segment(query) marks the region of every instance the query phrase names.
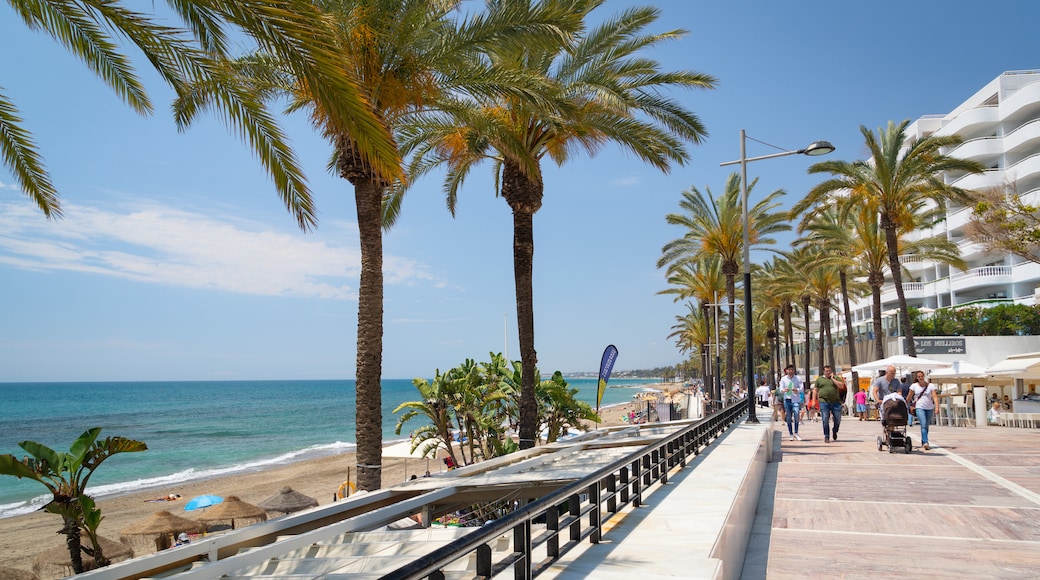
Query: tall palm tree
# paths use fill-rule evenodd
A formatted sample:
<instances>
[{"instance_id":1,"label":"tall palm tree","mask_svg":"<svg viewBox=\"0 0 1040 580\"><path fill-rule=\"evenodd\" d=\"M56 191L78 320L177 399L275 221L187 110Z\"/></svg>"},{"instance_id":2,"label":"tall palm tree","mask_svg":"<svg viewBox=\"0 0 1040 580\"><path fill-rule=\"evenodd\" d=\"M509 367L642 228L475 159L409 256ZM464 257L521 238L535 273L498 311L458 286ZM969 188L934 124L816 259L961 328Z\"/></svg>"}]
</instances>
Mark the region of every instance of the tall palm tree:
<instances>
[{"instance_id":1,"label":"tall palm tree","mask_svg":"<svg viewBox=\"0 0 1040 580\"><path fill-rule=\"evenodd\" d=\"M705 346L711 344L712 330L719 319L720 298L726 291L726 278L722 271L722 261L718 255L702 253L690 257L682 261L672 263L668 267L668 279L669 287L658 294L674 294L676 302L690 298L696 299L702 312L699 318L705 325L704 333L707 338L701 345ZM713 400L721 399L721 393L715 393L720 369L715 368L709 391ZM714 368L714 363L707 367Z\"/></svg>"},{"instance_id":2,"label":"tall palm tree","mask_svg":"<svg viewBox=\"0 0 1040 580\"><path fill-rule=\"evenodd\" d=\"M460 0L318 0L314 1L332 30L328 42L335 47L341 68L363 94L369 115L378 119L382 135L396 145L397 133L411 116L445 98L470 94L512 94L534 99L538 87L512 73L491 68L481 54L493 46L511 47L556 42L565 35L569 21L559 11L503 9L462 20L450 19ZM263 97L289 96L289 111L308 108L313 124L334 147L330 168L354 187L361 253L356 360L356 415L358 488L373 491L381 486L382 420L381 377L383 310L382 233L398 217L405 184L401 179L402 165L384 169L365 156L356 135L345 128L318 97L314 87L288 69L278 55L261 51L227 64L237 82ZM200 86L178 104L189 109L214 99L209 87Z\"/></svg>"},{"instance_id":3,"label":"tall palm tree","mask_svg":"<svg viewBox=\"0 0 1040 580\"><path fill-rule=\"evenodd\" d=\"M879 214L880 227L884 233L889 265L899 304L899 314L909 356L917 356L903 287L899 256L898 231L916 224L918 212L934 207L941 210L950 202L969 203L973 193L944 181L946 174L981 173L985 168L979 162L952 157L942 152L963 143L962 137L930 135L924 138L907 140L906 131L909 119L899 124L890 121L887 128L879 128L876 135L864 126L859 127L872 158L865 161L827 161L811 165L809 173L829 173L832 177L813 188L803 200L791 210L798 214L836 192L845 192L843 207L848 211L857 204L868 207Z\"/></svg>"},{"instance_id":4,"label":"tall palm tree","mask_svg":"<svg viewBox=\"0 0 1040 580\"><path fill-rule=\"evenodd\" d=\"M861 295L862 284L856 284L860 254L858 245L862 242L854 233L849 215L843 215L831 206L824 206L804 215L797 231L804 236L796 241L794 245L807 245L820 248L821 264L834 267L838 272L850 366L854 367L859 364L851 313L850 298L849 271L853 272L854 285L857 292L854 298ZM858 384L858 372L852 370L853 384ZM834 365L833 355L830 362Z\"/></svg>"},{"instance_id":5,"label":"tall palm tree","mask_svg":"<svg viewBox=\"0 0 1040 580\"><path fill-rule=\"evenodd\" d=\"M350 78L337 66L335 47L324 41L330 37L325 21L310 0L167 0L167 4L180 17L187 29L166 26L159 18L127 7L121 0L83 0L77 3L58 0L7 0L28 28L45 32L76 56L137 113L150 114L154 107L129 58L121 50L120 38L137 48L177 95L188 98L190 85L208 84L217 97L208 103L251 145L275 183L279 194L303 230L315 225L315 212L304 176L281 130L257 96L229 82L219 61L227 56L230 31L241 33L269 52L276 54L299 79L313 90L336 124L357 138L359 154L395 176L401 174L396 150ZM15 103L0 89L0 156L22 189L49 219L62 217L60 199L29 131L25 129ZM183 129L198 110L187 110L175 117Z\"/></svg>"},{"instance_id":6,"label":"tall palm tree","mask_svg":"<svg viewBox=\"0 0 1040 580\"><path fill-rule=\"evenodd\" d=\"M447 168L445 187L449 210L454 212L459 188L472 169L484 160L492 160L497 188L513 213L513 254L522 378L519 436L521 449L535 445L537 420L533 269L534 252L533 217L543 204L542 160L548 157L559 166L568 161L577 149L594 155L606 142L618 145L664 172L674 164L681 164L689 157L683 141L699 143L706 133L698 118L672 99L663 96L662 91L669 88L713 88L714 78L687 71L663 71L657 62L636 54L682 35L679 30L650 35L644 30L660 16L656 8L632 8L552 47L499 45L488 50L487 58L497 68L543 78L550 86L539 101L518 97L459 99L441 103L441 111L426 115L415 124L402 150L414 154L413 173L422 174L443 163ZM544 0L539 4L524 0L488 0L489 10L532 8L540 4L565 8L583 21L605 0Z\"/></svg>"},{"instance_id":7,"label":"tall palm tree","mask_svg":"<svg viewBox=\"0 0 1040 580\"><path fill-rule=\"evenodd\" d=\"M662 249L662 255L656 264L659 268L702 253L719 255L726 280L726 293L729 303L729 319L727 329L726 386L731 387L733 375L735 331L735 281L742 262L743 234L740 177L736 172L728 177L723 191L716 200L708 187L704 193L694 187L683 193L679 206L684 212L665 216L668 224L682 226L686 231L683 237L668 242ZM790 229L782 213L775 211L779 206L779 198L786 193L781 189L770 193L748 210L748 237L752 248L775 244L770 235ZM749 193L757 182L756 178L748 187Z\"/></svg>"}]
</instances>

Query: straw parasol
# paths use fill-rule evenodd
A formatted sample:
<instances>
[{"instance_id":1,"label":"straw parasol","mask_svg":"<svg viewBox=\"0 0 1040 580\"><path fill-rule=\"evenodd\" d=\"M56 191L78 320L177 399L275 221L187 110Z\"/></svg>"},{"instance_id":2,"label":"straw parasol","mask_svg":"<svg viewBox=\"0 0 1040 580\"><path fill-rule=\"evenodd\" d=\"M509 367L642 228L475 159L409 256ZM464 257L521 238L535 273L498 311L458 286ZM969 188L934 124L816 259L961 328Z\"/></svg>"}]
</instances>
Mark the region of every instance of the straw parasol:
<instances>
[{"instance_id":1,"label":"straw parasol","mask_svg":"<svg viewBox=\"0 0 1040 580\"><path fill-rule=\"evenodd\" d=\"M32 570L41 578L63 578L74 574L67 545L63 541L61 544L40 553L33 560ZM133 552L130 546L98 535L98 540L105 556L113 563L133 558ZM83 552L82 557L84 569L90 570L95 568L95 563L93 558ZM81 542L85 545L90 546L90 540L84 531L81 535Z\"/></svg>"},{"instance_id":2,"label":"straw parasol","mask_svg":"<svg viewBox=\"0 0 1040 580\"><path fill-rule=\"evenodd\" d=\"M175 515L166 510L159 510L147 518L122 528L119 538L125 543L132 545L139 554L151 553L171 547L171 536L182 532L193 533L199 533L205 530L206 526L200 522Z\"/></svg>"},{"instance_id":3,"label":"straw parasol","mask_svg":"<svg viewBox=\"0 0 1040 580\"><path fill-rule=\"evenodd\" d=\"M7 580L38 580L38 576L32 572L18 568L4 566L0 568L0 579Z\"/></svg>"},{"instance_id":4,"label":"straw parasol","mask_svg":"<svg viewBox=\"0 0 1040 580\"><path fill-rule=\"evenodd\" d=\"M201 522L208 523L222 521L230 521L232 529L235 529L236 520L252 520L247 525L266 520L266 512L263 508L244 502L236 496L229 496L221 503L207 509L205 513L200 514L197 519Z\"/></svg>"},{"instance_id":5,"label":"straw parasol","mask_svg":"<svg viewBox=\"0 0 1040 580\"><path fill-rule=\"evenodd\" d=\"M318 505L318 501L311 497L295 491L291 487L285 486L279 492L268 498L258 503L257 506L269 512L280 512L285 514L294 512Z\"/></svg>"}]
</instances>

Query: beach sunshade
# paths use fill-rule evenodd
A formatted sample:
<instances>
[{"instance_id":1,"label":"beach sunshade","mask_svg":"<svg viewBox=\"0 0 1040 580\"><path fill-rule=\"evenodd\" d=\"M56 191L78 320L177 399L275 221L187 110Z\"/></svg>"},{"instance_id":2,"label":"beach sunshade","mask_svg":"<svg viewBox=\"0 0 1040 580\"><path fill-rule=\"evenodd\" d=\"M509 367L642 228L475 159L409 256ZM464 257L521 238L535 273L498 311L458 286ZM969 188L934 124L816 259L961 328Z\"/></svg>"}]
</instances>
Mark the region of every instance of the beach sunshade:
<instances>
[{"instance_id":1,"label":"beach sunshade","mask_svg":"<svg viewBox=\"0 0 1040 580\"><path fill-rule=\"evenodd\" d=\"M182 532L197 533L205 531L206 525L197 521L175 515L165 510L161 510L144 519L124 527L121 531L120 538L123 542L132 546L137 554L141 555L168 548L172 545L172 536Z\"/></svg>"},{"instance_id":2,"label":"beach sunshade","mask_svg":"<svg viewBox=\"0 0 1040 580\"><path fill-rule=\"evenodd\" d=\"M156 512L149 517L124 527L120 533L121 537L143 535L174 534L185 532L193 533L203 531L205 526L197 521L175 515L163 510Z\"/></svg>"},{"instance_id":3,"label":"beach sunshade","mask_svg":"<svg viewBox=\"0 0 1040 580\"><path fill-rule=\"evenodd\" d=\"M266 520L266 510L258 506L241 501L237 496L228 496L224 501L200 514L197 519L202 522L206 522L229 521L234 529L236 520L257 520L262 521Z\"/></svg>"},{"instance_id":4,"label":"beach sunshade","mask_svg":"<svg viewBox=\"0 0 1040 580\"><path fill-rule=\"evenodd\" d=\"M2 566L0 569L0 579L9 580L38 580L38 576L30 571L12 567Z\"/></svg>"},{"instance_id":5,"label":"beach sunshade","mask_svg":"<svg viewBox=\"0 0 1040 580\"><path fill-rule=\"evenodd\" d=\"M295 491L287 486L282 488L279 492L268 498L258 503L257 507L261 508L267 511L290 513L313 507L318 505L318 501L311 497Z\"/></svg>"},{"instance_id":6,"label":"beach sunshade","mask_svg":"<svg viewBox=\"0 0 1040 580\"><path fill-rule=\"evenodd\" d=\"M911 357L907 355L895 355L889 357L854 366L853 370L858 373L867 373L881 371L885 370L889 366L894 366L897 370L897 374L901 371L930 370L934 369L947 368L952 366L952 362L941 361L917 357Z\"/></svg>"},{"instance_id":7,"label":"beach sunshade","mask_svg":"<svg viewBox=\"0 0 1040 580\"><path fill-rule=\"evenodd\" d=\"M187 502L184 507L184 511L192 511L197 509L206 508L222 503L224 500L222 497L213 495L202 495L194 498Z\"/></svg>"},{"instance_id":8,"label":"beach sunshade","mask_svg":"<svg viewBox=\"0 0 1040 580\"><path fill-rule=\"evenodd\" d=\"M37 555L33 560L33 570L38 576L47 578L66 577L74 574L67 545L63 542ZM130 546L98 535L98 540L104 554L113 564L133 557L133 552ZM84 553L82 556L84 569L89 570L95 567L93 558ZM90 546L90 540L84 531L81 535L81 543Z\"/></svg>"}]
</instances>

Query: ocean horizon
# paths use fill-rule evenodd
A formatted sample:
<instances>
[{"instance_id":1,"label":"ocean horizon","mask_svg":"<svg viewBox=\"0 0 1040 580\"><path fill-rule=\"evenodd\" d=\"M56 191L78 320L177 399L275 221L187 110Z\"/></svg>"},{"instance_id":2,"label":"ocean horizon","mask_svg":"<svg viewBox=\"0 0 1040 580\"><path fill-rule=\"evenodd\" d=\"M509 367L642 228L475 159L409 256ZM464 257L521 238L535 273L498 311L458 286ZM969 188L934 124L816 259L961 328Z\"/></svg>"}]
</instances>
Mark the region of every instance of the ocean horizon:
<instances>
[{"instance_id":1,"label":"ocean horizon","mask_svg":"<svg viewBox=\"0 0 1040 580\"><path fill-rule=\"evenodd\" d=\"M26 455L17 442L30 439L65 453L74 439L91 427L102 427L100 438L117 435L146 442L149 451L116 455L106 460L92 477L88 490L95 498L167 487L180 483L254 471L317 457L348 452L355 448L355 380L179 381L111 382L34 382L0 383L0 395L7 409L0 419L0 454ZM39 483L0 475L0 518L31 513L51 499ZM401 436L395 433L398 416L392 412L399 404L418 398L411 379L383 379L383 443L406 440L410 432L423 424L418 418L404 424ZM604 395L601 407L627 403L645 386L661 382L657 379L612 379ZM595 406L598 379L594 377L566 378L570 387L579 389L578 398Z\"/></svg>"}]
</instances>

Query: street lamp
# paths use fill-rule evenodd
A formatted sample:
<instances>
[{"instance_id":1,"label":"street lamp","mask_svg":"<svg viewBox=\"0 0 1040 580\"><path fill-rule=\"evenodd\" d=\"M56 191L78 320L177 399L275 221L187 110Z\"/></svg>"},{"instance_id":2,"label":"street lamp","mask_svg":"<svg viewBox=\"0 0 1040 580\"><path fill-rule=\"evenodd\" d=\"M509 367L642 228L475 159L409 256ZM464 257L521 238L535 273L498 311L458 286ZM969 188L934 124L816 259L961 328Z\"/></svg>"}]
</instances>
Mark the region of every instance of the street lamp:
<instances>
[{"instance_id":1,"label":"street lamp","mask_svg":"<svg viewBox=\"0 0 1040 580\"><path fill-rule=\"evenodd\" d=\"M753 332L752 317L751 268L749 252L748 185L746 167L748 162L756 161L797 154L816 156L825 155L834 151L835 147L827 141L817 141L802 149L782 152L749 158L746 155L746 134L743 128L740 132L740 160L725 162L719 166L741 164L743 248L744 271L743 276L744 290L745 318L746 382L753 383L754 369L752 338ZM758 423L753 392L749 383L745 388L749 415L748 422Z\"/></svg>"}]
</instances>

